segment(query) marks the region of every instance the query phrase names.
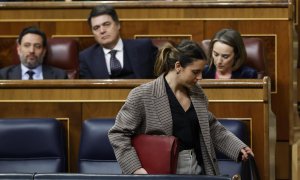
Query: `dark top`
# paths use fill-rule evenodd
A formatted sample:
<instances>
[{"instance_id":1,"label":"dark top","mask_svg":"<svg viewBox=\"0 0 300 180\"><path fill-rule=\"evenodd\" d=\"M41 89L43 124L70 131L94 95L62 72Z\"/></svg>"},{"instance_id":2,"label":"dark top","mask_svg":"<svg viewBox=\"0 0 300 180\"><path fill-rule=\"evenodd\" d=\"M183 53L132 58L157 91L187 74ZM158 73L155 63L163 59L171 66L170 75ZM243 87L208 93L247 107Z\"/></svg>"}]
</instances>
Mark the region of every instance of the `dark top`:
<instances>
[{"instance_id":1,"label":"dark top","mask_svg":"<svg viewBox=\"0 0 300 180\"><path fill-rule=\"evenodd\" d=\"M201 134L200 131L199 120L198 120L196 112L192 103L191 102L190 106L186 112L184 110L178 101L176 97L171 89L165 79L166 92L168 96L171 112L173 123L173 136L177 137L179 141L179 151L191 149L195 149L197 161L199 166L203 167L203 161L201 148L200 143L199 135ZM204 168L202 168L201 174L205 174Z\"/></svg>"},{"instance_id":2,"label":"dark top","mask_svg":"<svg viewBox=\"0 0 300 180\"><path fill-rule=\"evenodd\" d=\"M192 103L191 102L190 106L186 112L184 110L180 104L177 99L167 82L166 83L166 90L168 97L170 105L171 112L173 123L173 135L178 138L180 142L179 149L179 151L196 148L196 144L199 143L199 139L196 137L199 137L199 129L200 129L198 120L196 112Z\"/></svg>"},{"instance_id":3,"label":"dark top","mask_svg":"<svg viewBox=\"0 0 300 180\"><path fill-rule=\"evenodd\" d=\"M231 80L232 79L257 79L258 75L256 70L250 67L246 66L241 66L240 68L232 72ZM204 70L202 74L203 79L215 79L215 76L216 70L215 66L212 66L210 69L208 65L207 65Z\"/></svg>"}]
</instances>

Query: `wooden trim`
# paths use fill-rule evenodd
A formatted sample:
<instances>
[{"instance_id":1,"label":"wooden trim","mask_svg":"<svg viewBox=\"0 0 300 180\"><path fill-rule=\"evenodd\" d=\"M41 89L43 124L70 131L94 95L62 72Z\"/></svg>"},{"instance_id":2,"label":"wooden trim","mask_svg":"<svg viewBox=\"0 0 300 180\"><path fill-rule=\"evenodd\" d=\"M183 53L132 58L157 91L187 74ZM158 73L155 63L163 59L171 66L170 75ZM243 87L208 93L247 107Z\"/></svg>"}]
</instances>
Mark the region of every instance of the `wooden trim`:
<instances>
[{"instance_id":1,"label":"wooden trim","mask_svg":"<svg viewBox=\"0 0 300 180\"><path fill-rule=\"evenodd\" d=\"M224 0L220 2L216 0L212 1L208 0L204 0L202 1L173 1L172 3L164 1L110 1L104 4L109 4L114 6L117 8L129 8L127 7L143 8L146 6L149 8L162 8L166 7L177 8L202 7L225 7L230 8L251 7L258 7L265 8L269 7L278 8L287 8L290 2L286 0L276 0L268 1L270 0L247 1L239 0L235 1L229 0L228 1ZM20 8L21 9L35 9L37 8L42 9L47 8L45 9L57 8L55 9L66 8L90 8L103 3L95 2L86 2L75 1L71 2L0 2L0 9Z\"/></svg>"}]
</instances>

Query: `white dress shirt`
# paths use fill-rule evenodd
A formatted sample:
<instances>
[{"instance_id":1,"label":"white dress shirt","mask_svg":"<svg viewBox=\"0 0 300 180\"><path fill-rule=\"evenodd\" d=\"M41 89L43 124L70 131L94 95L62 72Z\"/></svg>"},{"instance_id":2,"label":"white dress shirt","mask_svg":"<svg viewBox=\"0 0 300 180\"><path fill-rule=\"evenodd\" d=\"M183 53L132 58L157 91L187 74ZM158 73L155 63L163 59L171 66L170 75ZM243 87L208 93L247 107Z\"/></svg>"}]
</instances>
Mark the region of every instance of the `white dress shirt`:
<instances>
[{"instance_id":1,"label":"white dress shirt","mask_svg":"<svg viewBox=\"0 0 300 180\"><path fill-rule=\"evenodd\" d=\"M116 45L113 49L113 50L117 50L116 57L120 62L122 69L124 66L124 57L123 42L120 37ZM103 51L105 56L106 64L109 75L111 75L110 60L111 55L110 52L112 49L109 49L103 48Z\"/></svg>"}]
</instances>

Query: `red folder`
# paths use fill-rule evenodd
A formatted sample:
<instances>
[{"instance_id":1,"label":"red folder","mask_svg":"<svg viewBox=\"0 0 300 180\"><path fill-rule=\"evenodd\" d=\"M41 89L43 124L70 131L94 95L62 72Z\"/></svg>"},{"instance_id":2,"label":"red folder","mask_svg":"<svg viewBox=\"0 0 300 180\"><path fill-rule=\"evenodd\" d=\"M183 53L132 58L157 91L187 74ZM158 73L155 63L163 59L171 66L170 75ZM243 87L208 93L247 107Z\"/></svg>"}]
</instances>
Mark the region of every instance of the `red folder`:
<instances>
[{"instance_id":1,"label":"red folder","mask_svg":"<svg viewBox=\"0 0 300 180\"><path fill-rule=\"evenodd\" d=\"M173 136L155 135L151 135L141 134L132 138L132 145L136 151L143 168L150 174L176 174L178 155L178 147L179 147L177 138Z\"/></svg>"}]
</instances>

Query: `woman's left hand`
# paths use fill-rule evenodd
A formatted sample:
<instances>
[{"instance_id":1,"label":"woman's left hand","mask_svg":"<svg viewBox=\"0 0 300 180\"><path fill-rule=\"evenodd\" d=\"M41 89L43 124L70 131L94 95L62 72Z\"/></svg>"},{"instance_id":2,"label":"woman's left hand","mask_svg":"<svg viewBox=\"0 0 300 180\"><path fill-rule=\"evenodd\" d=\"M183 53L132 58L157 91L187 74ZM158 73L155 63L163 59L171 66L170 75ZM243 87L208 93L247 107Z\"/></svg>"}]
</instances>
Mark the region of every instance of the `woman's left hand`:
<instances>
[{"instance_id":1,"label":"woman's left hand","mask_svg":"<svg viewBox=\"0 0 300 180\"><path fill-rule=\"evenodd\" d=\"M241 149L242 156L242 160L244 160L248 159L248 154L251 154L254 158L254 154L252 150L250 149L252 148L246 147Z\"/></svg>"}]
</instances>

